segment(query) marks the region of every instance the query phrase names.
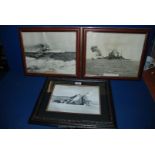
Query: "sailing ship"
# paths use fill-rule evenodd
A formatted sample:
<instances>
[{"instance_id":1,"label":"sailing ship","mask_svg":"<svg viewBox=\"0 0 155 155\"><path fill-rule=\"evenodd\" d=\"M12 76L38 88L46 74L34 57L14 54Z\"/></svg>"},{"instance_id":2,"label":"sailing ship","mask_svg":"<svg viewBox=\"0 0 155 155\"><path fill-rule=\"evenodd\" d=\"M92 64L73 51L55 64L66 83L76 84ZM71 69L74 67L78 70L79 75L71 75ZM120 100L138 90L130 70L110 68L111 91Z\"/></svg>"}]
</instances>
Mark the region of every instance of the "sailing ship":
<instances>
[{"instance_id":1,"label":"sailing ship","mask_svg":"<svg viewBox=\"0 0 155 155\"><path fill-rule=\"evenodd\" d=\"M77 94L70 97L64 96L53 96L53 102L60 103L68 104L79 105L90 105L90 100L88 100L87 95L87 93L82 95L81 94Z\"/></svg>"}]
</instances>

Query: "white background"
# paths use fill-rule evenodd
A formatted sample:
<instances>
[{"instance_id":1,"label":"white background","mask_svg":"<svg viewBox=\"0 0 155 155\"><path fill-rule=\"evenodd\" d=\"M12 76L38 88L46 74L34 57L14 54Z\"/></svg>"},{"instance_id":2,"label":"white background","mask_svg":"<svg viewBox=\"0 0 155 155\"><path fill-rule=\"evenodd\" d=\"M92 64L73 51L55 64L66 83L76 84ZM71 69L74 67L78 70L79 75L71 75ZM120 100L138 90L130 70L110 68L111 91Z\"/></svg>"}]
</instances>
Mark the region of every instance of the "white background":
<instances>
[{"instance_id":1,"label":"white background","mask_svg":"<svg viewBox=\"0 0 155 155\"><path fill-rule=\"evenodd\" d=\"M154 148L155 134L154 130L0 130L0 154L5 155L19 155L36 154L40 155L44 154L65 155L63 154L72 155L84 155L82 154L93 155L95 154L100 155L106 154L119 155L143 154L154 155ZM33 24L31 25L39 24L46 25L44 24L57 25L72 25L76 24L83 25L87 24L96 25L117 25L115 24L123 25L127 24L131 25L135 24L155 24L155 13L153 0L142 1L140 0L105 0L94 0L90 1L84 0L47 0L41 1L33 0L27 0L23 1L19 0L6 0L0 3L1 8L0 11L0 24Z\"/></svg>"}]
</instances>

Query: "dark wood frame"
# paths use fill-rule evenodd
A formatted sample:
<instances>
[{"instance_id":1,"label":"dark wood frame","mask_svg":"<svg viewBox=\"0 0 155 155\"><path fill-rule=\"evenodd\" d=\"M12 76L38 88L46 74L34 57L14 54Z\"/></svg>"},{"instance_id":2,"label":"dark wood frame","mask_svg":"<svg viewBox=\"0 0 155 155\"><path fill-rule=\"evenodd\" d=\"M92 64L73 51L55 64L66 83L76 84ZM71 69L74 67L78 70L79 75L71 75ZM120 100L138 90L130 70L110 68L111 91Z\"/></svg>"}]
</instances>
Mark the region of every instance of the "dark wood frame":
<instances>
[{"instance_id":1,"label":"dark wood frame","mask_svg":"<svg viewBox=\"0 0 155 155\"><path fill-rule=\"evenodd\" d=\"M83 65L82 72L82 77L86 79L111 79L128 80L137 80L141 78L142 73L145 61L147 49L147 41L150 30L151 29L137 29L121 28L101 28L85 27L87 28L83 28L83 45L82 62L82 67ZM99 76L93 75L95 76L90 75L92 76L87 76L86 73L86 50L87 36L86 38L87 32L93 32L110 33L124 33L139 34L143 34L147 35L145 37L144 45L143 46L143 50L141 55L140 64L138 72L138 76L134 77L119 77L111 76L113 77L109 76Z\"/></svg>"},{"instance_id":2,"label":"dark wood frame","mask_svg":"<svg viewBox=\"0 0 155 155\"><path fill-rule=\"evenodd\" d=\"M29 120L30 123L40 124L44 124L49 126L54 125L58 125L58 127L63 128L116 128L116 126L114 116L114 112L112 104L112 100L111 89L109 82L105 81L99 82L101 81L93 81L93 82L89 80L78 80L78 81L73 79L69 81L67 80L59 81L61 80L55 80L47 79L43 87L35 107ZM81 82L82 84L83 85L98 86L100 87L101 113L100 115L89 114L71 113L62 112L46 111L47 106L49 102L54 84L65 84L76 85L75 82ZM51 84L52 81L52 86Z\"/></svg>"},{"instance_id":3,"label":"dark wood frame","mask_svg":"<svg viewBox=\"0 0 155 155\"><path fill-rule=\"evenodd\" d=\"M154 38L152 46L151 54L151 58L152 56L155 60L155 38Z\"/></svg>"},{"instance_id":4,"label":"dark wood frame","mask_svg":"<svg viewBox=\"0 0 155 155\"><path fill-rule=\"evenodd\" d=\"M19 29L20 35L20 41L22 52L22 56L24 71L25 75L39 76L54 77L74 77L78 78L76 77L81 77L80 64L81 66L80 59L80 36L81 38L80 33L81 35L80 30L80 28L78 27L33 27L31 28L21 28ZM22 32L76 32L76 73L75 75L71 74L48 73L40 73L39 71L39 73L28 72L26 66L26 61L25 57L26 58L24 50L22 35Z\"/></svg>"}]
</instances>

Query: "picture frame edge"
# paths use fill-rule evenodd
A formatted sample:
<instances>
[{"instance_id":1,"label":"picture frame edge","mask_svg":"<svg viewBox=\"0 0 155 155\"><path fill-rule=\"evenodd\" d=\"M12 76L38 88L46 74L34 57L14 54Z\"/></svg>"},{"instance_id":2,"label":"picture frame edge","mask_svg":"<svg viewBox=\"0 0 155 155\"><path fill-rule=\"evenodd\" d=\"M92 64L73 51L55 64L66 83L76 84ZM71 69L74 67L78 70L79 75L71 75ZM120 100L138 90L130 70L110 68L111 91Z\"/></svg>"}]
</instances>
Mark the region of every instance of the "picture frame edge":
<instances>
[{"instance_id":1,"label":"picture frame edge","mask_svg":"<svg viewBox=\"0 0 155 155\"><path fill-rule=\"evenodd\" d=\"M142 78L142 74L145 61L148 48L147 49L148 43L148 41L149 35L152 29L150 28L124 28L102 27L84 27L82 32L83 42L84 42L83 45L82 50L83 48L82 57L82 67L83 65L82 72L82 77L85 79L96 79L113 80L140 80ZM86 75L86 46L87 38L86 36L88 31L91 32L104 32L111 33L109 32L116 33L127 33L140 34L144 34L146 35L145 38L142 51L141 57L139 62L139 68L137 74L138 75L133 77L123 76L118 76L120 77L114 76L99 76L95 75L91 76L92 75Z\"/></svg>"},{"instance_id":2,"label":"picture frame edge","mask_svg":"<svg viewBox=\"0 0 155 155\"><path fill-rule=\"evenodd\" d=\"M31 115L28 121L31 124L37 124L49 126L55 126L64 128L64 127L68 129L69 128L84 128L82 129L91 128L89 129L98 128L108 128L108 129L112 128L116 128L115 115L110 113L110 118L112 118L108 121L100 122L102 121L97 121L96 123L92 120L91 122L91 120L87 122L86 119L83 123L83 121L78 122L78 121L73 122L75 121L73 120L69 120L59 119L61 120L50 119L44 118L46 117L37 116L38 110L40 107L41 102L40 101L38 105L38 101L40 98L40 94L41 96L44 91L45 93L49 82L52 79L47 79L44 83L43 87L41 91L38 99L37 100ZM113 107L112 103L109 103L110 109ZM106 87L110 86L109 83L106 82ZM75 81L77 80L73 80L73 82ZM112 111L110 110L110 112L114 112ZM96 83L98 83L97 81ZM99 83L101 83L100 81ZM110 96L111 98L111 95Z\"/></svg>"},{"instance_id":3,"label":"picture frame edge","mask_svg":"<svg viewBox=\"0 0 155 155\"><path fill-rule=\"evenodd\" d=\"M81 67L79 67L80 61L80 43L81 31L80 27L70 26L72 27L59 27L55 26L57 27L21 27L18 29L20 44L20 46L22 61L24 73L24 75L29 76L36 76L53 77L62 77L64 76L70 78L74 77L77 78L81 78ZM75 74L71 74L57 73L52 73L48 74L43 72L37 72L39 73L33 72L31 72L27 71L26 57L25 55L23 43L22 32L76 32L76 54Z\"/></svg>"}]
</instances>

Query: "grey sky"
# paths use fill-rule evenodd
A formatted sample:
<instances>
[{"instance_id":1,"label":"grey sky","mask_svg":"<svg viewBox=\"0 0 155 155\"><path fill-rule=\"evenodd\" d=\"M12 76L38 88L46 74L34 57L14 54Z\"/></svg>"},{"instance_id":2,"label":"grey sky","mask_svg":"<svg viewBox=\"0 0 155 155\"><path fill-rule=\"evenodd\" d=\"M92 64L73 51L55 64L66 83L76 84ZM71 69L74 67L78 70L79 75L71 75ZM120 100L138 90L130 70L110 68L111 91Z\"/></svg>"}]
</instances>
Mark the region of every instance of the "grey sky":
<instances>
[{"instance_id":1,"label":"grey sky","mask_svg":"<svg viewBox=\"0 0 155 155\"><path fill-rule=\"evenodd\" d=\"M92 52L90 52L91 46L98 46L103 56L107 56L109 52L110 52L114 49L115 49L119 52L126 58L139 61L142 53L144 41L145 39L145 34L140 34L122 33L106 33L92 32L88 32L87 35L87 56L88 59L92 57Z\"/></svg>"},{"instance_id":2,"label":"grey sky","mask_svg":"<svg viewBox=\"0 0 155 155\"><path fill-rule=\"evenodd\" d=\"M75 52L76 50L76 32L24 32L22 33L23 39L23 41L25 46L29 46L36 45L42 43L47 43L50 47L52 49L58 51L56 50L66 51Z\"/></svg>"},{"instance_id":3,"label":"grey sky","mask_svg":"<svg viewBox=\"0 0 155 155\"><path fill-rule=\"evenodd\" d=\"M90 100L95 102L98 101L99 103L99 87L97 86L82 86L66 85L57 85L59 84L55 85L54 92L53 90L53 95L59 96L63 95L61 96L73 96L79 94L84 95L88 95L86 96L90 98L88 99L92 99Z\"/></svg>"}]
</instances>

